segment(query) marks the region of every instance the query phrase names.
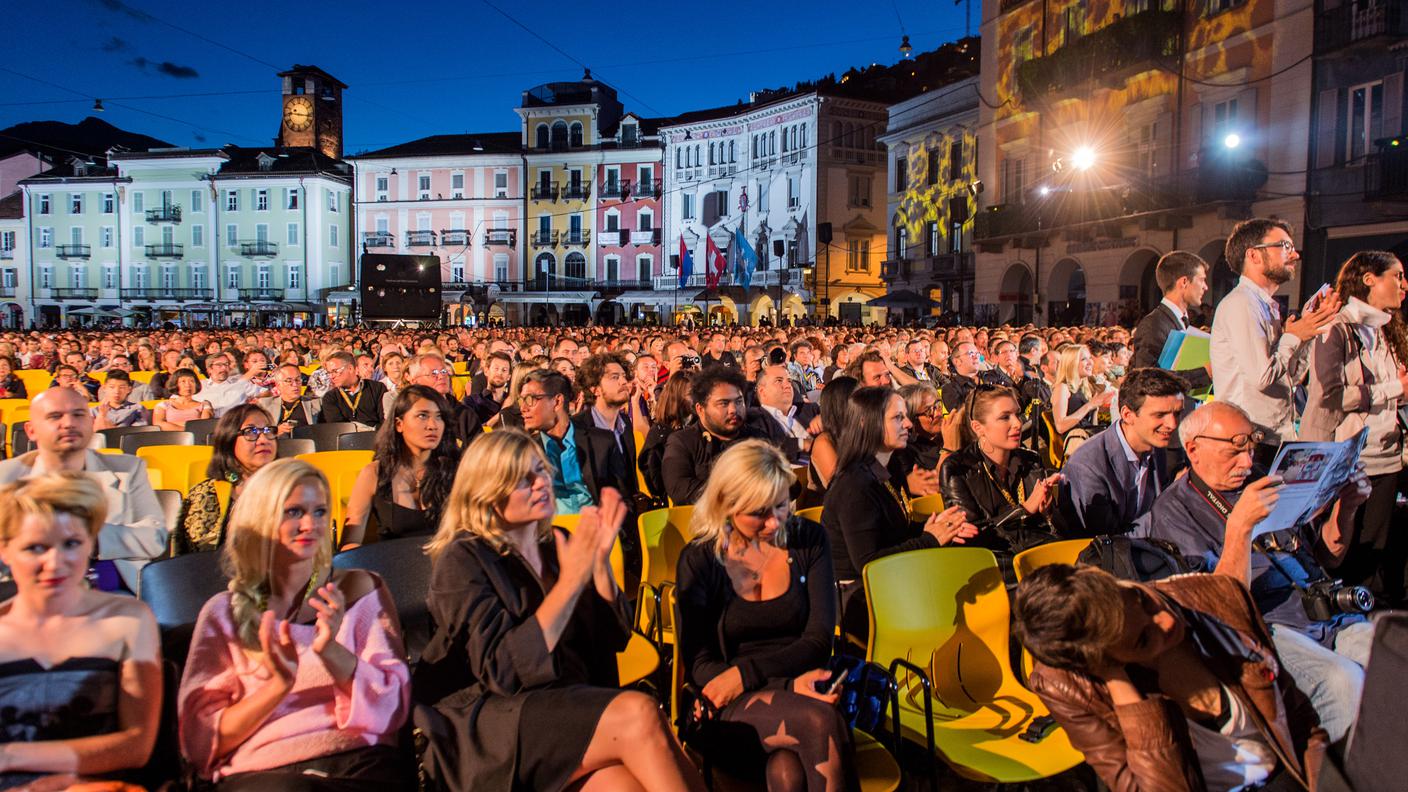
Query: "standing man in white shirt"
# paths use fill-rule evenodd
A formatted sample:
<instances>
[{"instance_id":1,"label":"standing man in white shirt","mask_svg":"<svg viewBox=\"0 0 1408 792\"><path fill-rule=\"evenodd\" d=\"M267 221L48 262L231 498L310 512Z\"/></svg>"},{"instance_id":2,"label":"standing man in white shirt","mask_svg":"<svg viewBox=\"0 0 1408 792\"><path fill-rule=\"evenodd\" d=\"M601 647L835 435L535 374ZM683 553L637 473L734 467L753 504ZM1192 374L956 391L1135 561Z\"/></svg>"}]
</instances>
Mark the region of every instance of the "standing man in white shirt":
<instances>
[{"instance_id":1,"label":"standing man in white shirt","mask_svg":"<svg viewBox=\"0 0 1408 792\"><path fill-rule=\"evenodd\" d=\"M207 401L213 406L215 418L219 418L235 406L264 396L267 392L248 380L231 376L233 364L229 353L220 352L207 357L206 362L208 378L194 398L198 401Z\"/></svg>"},{"instance_id":2,"label":"standing man in white shirt","mask_svg":"<svg viewBox=\"0 0 1408 792\"><path fill-rule=\"evenodd\" d=\"M1280 285L1291 280L1299 258L1287 224L1278 220L1255 218L1236 224L1224 248L1229 267L1241 277L1238 284L1217 306L1212 328L1211 355L1214 394L1219 401L1228 401L1244 409L1265 438L1256 456L1258 463L1268 464L1282 440L1296 439L1293 389L1308 374L1308 342L1332 321L1342 304L1333 291L1308 304L1303 315L1284 318L1273 296Z\"/></svg>"}]
</instances>

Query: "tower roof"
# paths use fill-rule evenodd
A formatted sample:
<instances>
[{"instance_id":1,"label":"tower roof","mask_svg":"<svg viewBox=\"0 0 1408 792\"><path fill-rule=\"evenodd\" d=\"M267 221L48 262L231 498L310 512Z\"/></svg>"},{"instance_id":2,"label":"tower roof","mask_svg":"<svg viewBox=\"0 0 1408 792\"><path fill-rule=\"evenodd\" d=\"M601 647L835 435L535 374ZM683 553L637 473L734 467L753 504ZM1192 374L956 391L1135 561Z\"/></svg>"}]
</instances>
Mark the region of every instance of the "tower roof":
<instances>
[{"instance_id":1,"label":"tower roof","mask_svg":"<svg viewBox=\"0 0 1408 792\"><path fill-rule=\"evenodd\" d=\"M342 89L348 88L348 86L339 80L317 66L295 64L291 69L280 73L276 76L282 77L295 76L305 76L312 75L320 77Z\"/></svg>"}]
</instances>

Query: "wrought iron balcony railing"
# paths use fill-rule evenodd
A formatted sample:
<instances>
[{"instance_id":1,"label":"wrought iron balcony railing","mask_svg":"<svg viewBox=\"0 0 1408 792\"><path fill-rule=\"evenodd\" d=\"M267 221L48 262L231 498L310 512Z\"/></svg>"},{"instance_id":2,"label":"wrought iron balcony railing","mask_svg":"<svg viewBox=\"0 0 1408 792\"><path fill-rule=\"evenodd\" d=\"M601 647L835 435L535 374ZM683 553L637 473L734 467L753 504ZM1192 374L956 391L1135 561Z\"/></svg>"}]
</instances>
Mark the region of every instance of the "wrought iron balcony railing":
<instances>
[{"instance_id":1,"label":"wrought iron balcony railing","mask_svg":"<svg viewBox=\"0 0 1408 792\"><path fill-rule=\"evenodd\" d=\"M636 230L631 232L631 244L638 245L656 246L660 244L661 240L661 229L657 229Z\"/></svg>"},{"instance_id":2,"label":"wrought iron balcony railing","mask_svg":"<svg viewBox=\"0 0 1408 792\"><path fill-rule=\"evenodd\" d=\"M1387 37L1400 38L1408 34L1408 0L1374 0L1374 2L1342 2L1335 7L1320 11L1315 22L1315 52L1323 53L1357 44L1365 44Z\"/></svg>"},{"instance_id":3,"label":"wrought iron balcony railing","mask_svg":"<svg viewBox=\"0 0 1408 792\"><path fill-rule=\"evenodd\" d=\"M56 256L61 259L88 259L91 255L91 246L86 244L61 244L56 247Z\"/></svg>"},{"instance_id":4,"label":"wrought iron balcony railing","mask_svg":"<svg viewBox=\"0 0 1408 792\"><path fill-rule=\"evenodd\" d=\"M256 240L249 242L244 242L240 243L240 250L242 256L253 258L266 257L272 257L278 254L278 244L267 240Z\"/></svg>"},{"instance_id":5,"label":"wrought iron balcony railing","mask_svg":"<svg viewBox=\"0 0 1408 792\"><path fill-rule=\"evenodd\" d=\"M410 247L434 247L436 243L435 231L421 230L406 232L407 244Z\"/></svg>"},{"instance_id":6,"label":"wrought iron balcony railing","mask_svg":"<svg viewBox=\"0 0 1408 792\"><path fill-rule=\"evenodd\" d=\"M530 195L533 200L542 200L557 201L559 191L557 182L546 183L539 182L532 186Z\"/></svg>"},{"instance_id":7,"label":"wrought iron balcony railing","mask_svg":"<svg viewBox=\"0 0 1408 792\"><path fill-rule=\"evenodd\" d=\"M608 181L602 186L599 196L602 200L623 200L629 196L631 189L631 184L629 180L619 180L614 182Z\"/></svg>"},{"instance_id":8,"label":"wrought iron balcony railing","mask_svg":"<svg viewBox=\"0 0 1408 792\"><path fill-rule=\"evenodd\" d=\"M176 204L168 204L155 208L146 210L146 221L156 223L168 222L173 223L180 223L182 219L182 211L180 206Z\"/></svg>"},{"instance_id":9,"label":"wrought iron balcony railing","mask_svg":"<svg viewBox=\"0 0 1408 792\"><path fill-rule=\"evenodd\" d=\"M533 232L531 242L534 247L554 247L558 245L559 235L559 231L547 231L539 230Z\"/></svg>"},{"instance_id":10,"label":"wrought iron balcony railing","mask_svg":"<svg viewBox=\"0 0 1408 792\"><path fill-rule=\"evenodd\" d=\"M486 231L485 246L497 246L516 247L516 229L490 229Z\"/></svg>"},{"instance_id":11,"label":"wrought iron balcony railing","mask_svg":"<svg viewBox=\"0 0 1408 792\"><path fill-rule=\"evenodd\" d=\"M662 185L661 180L644 180L639 182L632 187L632 194L639 197L658 198L661 196Z\"/></svg>"},{"instance_id":12,"label":"wrought iron balcony railing","mask_svg":"<svg viewBox=\"0 0 1408 792\"><path fill-rule=\"evenodd\" d=\"M58 300L86 300L91 301L97 299L98 293L98 288L76 287L59 287L50 290L52 298Z\"/></svg>"},{"instance_id":13,"label":"wrought iron balcony railing","mask_svg":"<svg viewBox=\"0 0 1408 792\"><path fill-rule=\"evenodd\" d=\"M462 247L467 246L471 243L470 232L465 229L444 229L439 232L440 236L441 244L445 246L457 246Z\"/></svg>"},{"instance_id":14,"label":"wrought iron balcony railing","mask_svg":"<svg viewBox=\"0 0 1408 792\"><path fill-rule=\"evenodd\" d=\"M570 230L563 233L561 239L561 243L565 246L585 246L590 243L591 235L591 231L587 230Z\"/></svg>"},{"instance_id":15,"label":"wrought iron balcony railing","mask_svg":"<svg viewBox=\"0 0 1408 792\"><path fill-rule=\"evenodd\" d=\"M150 258L183 258L183 244L179 243L158 243L145 245L146 256Z\"/></svg>"},{"instance_id":16,"label":"wrought iron balcony railing","mask_svg":"<svg viewBox=\"0 0 1408 792\"><path fill-rule=\"evenodd\" d=\"M285 290L280 288L242 288L238 290L240 300L246 302L278 302L284 300Z\"/></svg>"},{"instance_id":17,"label":"wrought iron balcony railing","mask_svg":"<svg viewBox=\"0 0 1408 792\"><path fill-rule=\"evenodd\" d=\"M1028 60L1017 67L1017 80L1023 96L1031 98L1075 90L1093 80L1121 83L1125 77L1153 61L1176 55L1182 21L1180 13L1154 7L1119 19L1101 29L1072 41L1044 56Z\"/></svg>"},{"instance_id":18,"label":"wrought iron balcony railing","mask_svg":"<svg viewBox=\"0 0 1408 792\"><path fill-rule=\"evenodd\" d=\"M363 236L363 245L367 248L395 247L395 236L388 232L366 232Z\"/></svg>"},{"instance_id":19,"label":"wrought iron balcony railing","mask_svg":"<svg viewBox=\"0 0 1408 792\"><path fill-rule=\"evenodd\" d=\"M120 290L121 300L142 300L149 301L158 300L175 301L198 300L202 301L212 299L213 290L206 288L175 288L156 287L152 288L125 288Z\"/></svg>"},{"instance_id":20,"label":"wrought iron balcony railing","mask_svg":"<svg viewBox=\"0 0 1408 792\"><path fill-rule=\"evenodd\" d=\"M580 182L571 182L563 189L562 196L562 200L585 200L589 198L591 194L591 183L587 181Z\"/></svg>"}]
</instances>

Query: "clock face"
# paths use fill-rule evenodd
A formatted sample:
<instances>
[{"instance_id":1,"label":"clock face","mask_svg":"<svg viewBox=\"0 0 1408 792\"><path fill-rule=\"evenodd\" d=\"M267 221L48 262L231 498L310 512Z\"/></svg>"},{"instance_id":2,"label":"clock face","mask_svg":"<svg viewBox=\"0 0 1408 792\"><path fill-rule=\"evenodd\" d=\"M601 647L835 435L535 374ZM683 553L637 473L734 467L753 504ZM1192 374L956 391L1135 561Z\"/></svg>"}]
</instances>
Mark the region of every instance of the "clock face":
<instances>
[{"instance_id":1,"label":"clock face","mask_svg":"<svg viewBox=\"0 0 1408 792\"><path fill-rule=\"evenodd\" d=\"M312 126L313 116L313 106L311 100L304 96L294 96L286 102L284 114L284 123L290 130L300 132L308 130Z\"/></svg>"}]
</instances>

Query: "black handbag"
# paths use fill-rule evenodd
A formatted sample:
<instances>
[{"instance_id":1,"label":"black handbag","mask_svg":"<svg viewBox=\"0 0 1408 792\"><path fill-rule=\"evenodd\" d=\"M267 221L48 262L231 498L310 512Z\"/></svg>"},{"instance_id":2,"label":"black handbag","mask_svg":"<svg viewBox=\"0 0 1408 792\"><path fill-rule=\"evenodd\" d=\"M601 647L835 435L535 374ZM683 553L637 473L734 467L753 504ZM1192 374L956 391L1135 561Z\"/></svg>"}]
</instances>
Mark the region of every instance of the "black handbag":
<instances>
[{"instance_id":1,"label":"black handbag","mask_svg":"<svg viewBox=\"0 0 1408 792\"><path fill-rule=\"evenodd\" d=\"M882 727L890 700L896 688L896 684L891 674L882 667L857 657L846 655L835 655L828 664L833 676L822 684L827 688L831 687L840 673L845 677L838 692L837 709L851 728L872 734Z\"/></svg>"}]
</instances>

